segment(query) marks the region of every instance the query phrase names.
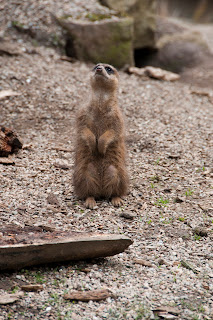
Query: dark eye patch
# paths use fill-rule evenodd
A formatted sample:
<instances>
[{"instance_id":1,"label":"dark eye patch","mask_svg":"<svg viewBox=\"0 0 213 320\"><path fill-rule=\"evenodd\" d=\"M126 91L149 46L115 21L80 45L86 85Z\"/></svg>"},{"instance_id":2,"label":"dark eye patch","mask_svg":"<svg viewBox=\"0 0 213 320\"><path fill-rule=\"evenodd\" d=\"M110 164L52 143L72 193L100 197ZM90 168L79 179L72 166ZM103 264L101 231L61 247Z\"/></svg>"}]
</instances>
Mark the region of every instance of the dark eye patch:
<instances>
[{"instance_id":1,"label":"dark eye patch","mask_svg":"<svg viewBox=\"0 0 213 320\"><path fill-rule=\"evenodd\" d=\"M106 66L108 67L105 67L105 71L106 70L108 74L114 74L114 70L110 67Z\"/></svg>"}]
</instances>

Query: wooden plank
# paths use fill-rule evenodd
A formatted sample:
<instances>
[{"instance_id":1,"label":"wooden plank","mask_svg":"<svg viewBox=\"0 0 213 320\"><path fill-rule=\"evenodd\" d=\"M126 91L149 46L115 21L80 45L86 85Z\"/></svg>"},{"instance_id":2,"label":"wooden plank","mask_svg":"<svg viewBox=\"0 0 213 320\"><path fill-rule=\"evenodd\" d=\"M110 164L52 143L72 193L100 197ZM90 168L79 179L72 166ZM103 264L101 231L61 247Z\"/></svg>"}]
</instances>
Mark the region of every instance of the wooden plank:
<instances>
[{"instance_id":1,"label":"wooden plank","mask_svg":"<svg viewBox=\"0 0 213 320\"><path fill-rule=\"evenodd\" d=\"M111 256L122 252L133 242L127 236L110 234L80 235L79 233L75 236L69 237L67 238L48 240L31 244L13 244L0 246L0 270L17 269L29 266L48 263L77 260L82 260L101 257Z\"/></svg>"}]
</instances>

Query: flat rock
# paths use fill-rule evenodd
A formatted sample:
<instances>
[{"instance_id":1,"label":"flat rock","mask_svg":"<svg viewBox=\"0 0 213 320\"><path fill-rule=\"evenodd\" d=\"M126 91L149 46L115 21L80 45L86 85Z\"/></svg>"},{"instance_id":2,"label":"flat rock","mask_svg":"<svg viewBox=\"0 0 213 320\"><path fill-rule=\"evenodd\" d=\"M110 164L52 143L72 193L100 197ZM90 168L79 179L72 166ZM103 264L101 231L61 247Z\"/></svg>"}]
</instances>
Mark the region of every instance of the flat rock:
<instances>
[{"instance_id":1,"label":"flat rock","mask_svg":"<svg viewBox=\"0 0 213 320\"><path fill-rule=\"evenodd\" d=\"M124 212L126 211L120 213L120 217L122 217L126 219L133 220L135 218L135 214L134 214L130 212Z\"/></svg>"},{"instance_id":2,"label":"flat rock","mask_svg":"<svg viewBox=\"0 0 213 320\"><path fill-rule=\"evenodd\" d=\"M14 96L18 96L21 94L17 92L12 90L1 90L0 93L0 100L2 100L9 97Z\"/></svg>"},{"instance_id":3,"label":"flat rock","mask_svg":"<svg viewBox=\"0 0 213 320\"><path fill-rule=\"evenodd\" d=\"M180 310L178 308L170 306L162 306L164 305L160 306L154 309L153 311L160 312L170 313L175 315L179 315L180 314Z\"/></svg>"},{"instance_id":4,"label":"flat rock","mask_svg":"<svg viewBox=\"0 0 213 320\"><path fill-rule=\"evenodd\" d=\"M3 41L0 41L0 55L4 54L12 56L14 55L18 55L22 54L22 52L20 46L16 43L11 43L5 40L1 40Z\"/></svg>"},{"instance_id":5,"label":"flat rock","mask_svg":"<svg viewBox=\"0 0 213 320\"><path fill-rule=\"evenodd\" d=\"M177 74L169 71L163 70L163 69L150 66L148 66L144 68L131 67L127 70L130 74L134 74L138 76L147 76L154 79L168 81L175 81L180 79L180 75Z\"/></svg>"},{"instance_id":6,"label":"flat rock","mask_svg":"<svg viewBox=\"0 0 213 320\"><path fill-rule=\"evenodd\" d=\"M160 68L150 67L152 66L149 66L145 67L145 74L149 76L151 78L167 81L175 81L179 79L180 77L181 76L177 74L169 71L164 70Z\"/></svg>"},{"instance_id":7,"label":"flat rock","mask_svg":"<svg viewBox=\"0 0 213 320\"><path fill-rule=\"evenodd\" d=\"M176 316L173 315L165 312L159 312L157 313L160 318L169 319L176 319Z\"/></svg>"},{"instance_id":8,"label":"flat rock","mask_svg":"<svg viewBox=\"0 0 213 320\"><path fill-rule=\"evenodd\" d=\"M0 164L7 165L14 165L15 163L14 159L9 158L5 157L0 157Z\"/></svg>"},{"instance_id":9,"label":"flat rock","mask_svg":"<svg viewBox=\"0 0 213 320\"><path fill-rule=\"evenodd\" d=\"M153 264L150 262L146 260L142 259L133 259L133 262L136 264L140 264L140 265L149 267L153 267Z\"/></svg>"},{"instance_id":10,"label":"flat rock","mask_svg":"<svg viewBox=\"0 0 213 320\"><path fill-rule=\"evenodd\" d=\"M0 297L0 304L2 304L2 305L14 303L16 301L25 294L22 292L18 292L14 294L4 294L3 296L3 293Z\"/></svg>"},{"instance_id":11,"label":"flat rock","mask_svg":"<svg viewBox=\"0 0 213 320\"><path fill-rule=\"evenodd\" d=\"M66 161L56 161L54 164L55 167L58 168L65 170L69 170L71 168L70 164Z\"/></svg>"}]
</instances>

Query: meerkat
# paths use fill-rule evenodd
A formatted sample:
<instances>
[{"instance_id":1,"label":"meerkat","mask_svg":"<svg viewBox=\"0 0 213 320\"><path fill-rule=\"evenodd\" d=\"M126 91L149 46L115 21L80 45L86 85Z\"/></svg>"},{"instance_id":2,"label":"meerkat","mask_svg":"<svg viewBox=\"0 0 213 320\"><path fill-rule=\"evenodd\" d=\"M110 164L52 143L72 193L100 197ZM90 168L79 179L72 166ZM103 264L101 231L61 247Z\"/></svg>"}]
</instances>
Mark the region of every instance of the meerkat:
<instances>
[{"instance_id":1,"label":"meerkat","mask_svg":"<svg viewBox=\"0 0 213 320\"><path fill-rule=\"evenodd\" d=\"M85 203L87 208L92 209L96 206L96 199L111 199L113 206L120 206L123 202L121 197L127 194L128 186L128 175L126 165L126 153L124 131L124 120L117 101L117 96L119 77L117 70L111 65L99 63L94 68L91 74L90 81L92 92L91 98L89 104L78 112L76 124L76 132L75 160L73 180L75 192L78 198L87 200Z\"/></svg>"}]
</instances>

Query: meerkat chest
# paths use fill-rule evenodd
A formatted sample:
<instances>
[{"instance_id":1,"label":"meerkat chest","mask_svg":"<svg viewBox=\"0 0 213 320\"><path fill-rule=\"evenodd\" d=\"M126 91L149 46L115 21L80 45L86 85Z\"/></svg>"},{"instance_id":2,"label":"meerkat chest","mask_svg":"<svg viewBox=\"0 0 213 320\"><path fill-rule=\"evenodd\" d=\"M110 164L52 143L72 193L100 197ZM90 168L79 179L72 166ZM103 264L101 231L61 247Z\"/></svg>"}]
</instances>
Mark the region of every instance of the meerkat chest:
<instances>
[{"instance_id":1,"label":"meerkat chest","mask_svg":"<svg viewBox=\"0 0 213 320\"><path fill-rule=\"evenodd\" d=\"M110 129L115 129L116 125L115 123L117 122L115 118L116 118L114 114L111 112L106 113L100 112L94 112L89 115L88 122L88 126L90 129L95 135L97 137L101 136L104 132Z\"/></svg>"}]
</instances>

